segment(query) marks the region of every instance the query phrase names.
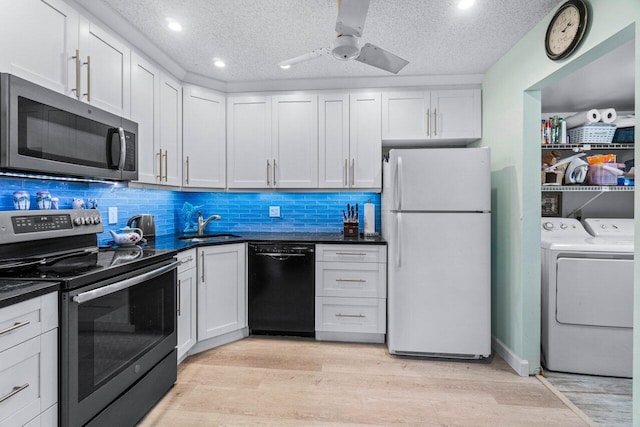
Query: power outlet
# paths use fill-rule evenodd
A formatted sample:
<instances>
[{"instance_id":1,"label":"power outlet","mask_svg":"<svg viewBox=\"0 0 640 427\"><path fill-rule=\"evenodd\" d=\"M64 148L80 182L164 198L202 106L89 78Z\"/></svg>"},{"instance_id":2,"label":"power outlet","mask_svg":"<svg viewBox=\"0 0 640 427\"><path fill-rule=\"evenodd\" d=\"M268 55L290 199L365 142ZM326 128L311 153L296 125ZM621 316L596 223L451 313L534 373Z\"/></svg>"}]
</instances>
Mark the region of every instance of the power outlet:
<instances>
[{"instance_id":1,"label":"power outlet","mask_svg":"<svg viewBox=\"0 0 640 427\"><path fill-rule=\"evenodd\" d=\"M118 221L118 208L116 207L109 207L108 210L108 224L116 224Z\"/></svg>"},{"instance_id":2,"label":"power outlet","mask_svg":"<svg viewBox=\"0 0 640 427\"><path fill-rule=\"evenodd\" d=\"M280 206L269 206L269 217L272 218L280 218Z\"/></svg>"}]
</instances>

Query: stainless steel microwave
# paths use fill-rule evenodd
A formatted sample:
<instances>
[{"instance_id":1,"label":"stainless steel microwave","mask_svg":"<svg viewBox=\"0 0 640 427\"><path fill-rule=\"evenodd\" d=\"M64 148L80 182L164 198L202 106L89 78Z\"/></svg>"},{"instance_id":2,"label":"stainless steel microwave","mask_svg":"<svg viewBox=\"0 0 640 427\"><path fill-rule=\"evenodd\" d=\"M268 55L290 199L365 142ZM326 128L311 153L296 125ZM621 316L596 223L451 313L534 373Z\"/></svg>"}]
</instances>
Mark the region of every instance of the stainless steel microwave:
<instances>
[{"instance_id":1,"label":"stainless steel microwave","mask_svg":"<svg viewBox=\"0 0 640 427\"><path fill-rule=\"evenodd\" d=\"M131 121L9 74L0 73L0 169L34 173L117 180L134 180L138 179L137 124Z\"/></svg>"}]
</instances>

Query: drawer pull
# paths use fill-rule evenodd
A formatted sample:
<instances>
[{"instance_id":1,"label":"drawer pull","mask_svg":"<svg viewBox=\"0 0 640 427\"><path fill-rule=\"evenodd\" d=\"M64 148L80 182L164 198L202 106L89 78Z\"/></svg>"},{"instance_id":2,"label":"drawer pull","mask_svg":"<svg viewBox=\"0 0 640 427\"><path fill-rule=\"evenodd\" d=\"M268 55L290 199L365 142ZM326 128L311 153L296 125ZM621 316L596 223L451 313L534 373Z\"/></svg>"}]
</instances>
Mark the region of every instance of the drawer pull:
<instances>
[{"instance_id":1,"label":"drawer pull","mask_svg":"<svg viewBox=\"0 0 640 427\"><path fill-rule=\"evenodd\" d=\"M193 256L190 255L189 257L179 261L179 265L183 265L189 263L193 261Z\"/></svg>"},{"instance_id":2,"label":"drawer pull","mask_svg":"<svg viewBox=\"0 0 640 427\"><path fill-rule=\"evenodd\" d=\"M4 396L0 398L0 403L2 403L8 399L15 395L21 391L27 388L29 385L27 382L25 385L19 386L14 387L12 391Z\"/></svg>"},{"instance_id":3,"label":"drawer pull","mask_svg":"<svg viewBox=\"0 0 640 427\"><path fill-rule=\"evenodd\" d=\"M12 326L0 331L0 335L2 335L6 333L8 333L15 330L27 325L31 322L27 320L28 321L25 321L20 323L16 323Z\"/></svg>"},{"instance_id":4,"label":"drawer pull","mask_svg":"<svg viewBox=\"0 0 640 427\"><path fill-rule=\"evenodd\" d=\"M334 316L336 317L353 318L364 318L367 316L360 314L355 315L349 314L343 314L339 313Z\"/></svg>"},{"instance_id":5,"label":"drawer pull","mask_svg":"<svg viewBox=\"0 0 640 427\"><path fill-rule=\"evenodd\" d=\"M336 255L344 255L359 256L363 256L367 255L366 253L362 253L348 252L336 252Z\"/></svg>"},{"instance_id":6,"label":"drawer pull","mask_svg":"<svg viewBox=\"0 0 640 427\"><path fill-rule=\"evenodd\" d=\"M351 282L362 283L366 283L366 280L360 279L336 279L336 282Z\"/></svg>"}]
</instances>

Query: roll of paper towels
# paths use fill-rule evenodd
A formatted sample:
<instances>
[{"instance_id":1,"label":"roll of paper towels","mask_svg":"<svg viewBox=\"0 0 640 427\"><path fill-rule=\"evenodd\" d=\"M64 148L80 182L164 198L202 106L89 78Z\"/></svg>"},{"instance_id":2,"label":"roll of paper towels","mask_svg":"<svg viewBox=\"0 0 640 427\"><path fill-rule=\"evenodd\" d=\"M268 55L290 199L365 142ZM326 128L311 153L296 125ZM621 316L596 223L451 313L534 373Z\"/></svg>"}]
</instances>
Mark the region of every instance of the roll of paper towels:
<instances>
[{"instance_id":1,"label":"roll of paper towels","mask_svg":"<svg viewBox=\"0 0 640 427\"><path fill-rule=\"evenodd\" d=\"M612 108L608 108L608 109L599 110L599 112L601 116L601 121L604 123L612 123L617 119L617 115L616 110Z\"/></svg>"},{"instance_id":2,"label":"roll of paper towels","mask_svg":"<svg viewBox=\"0 0 640 427\"><path fill-rule=\"evenodd\" d=\"M567 128L570 129L595 123L601 120L600 112L596 109L590 109L592 110L577 113L566 118Z\"/></svg>"},{"instance_id":3,"label":"roll of paper towels","mask_svg":"<svg viewBox=\"0 0 640 427\"><path fill-rule=\"evenodd\" d=\"M375 205L369 201L364 204L364 235L370 235L375 234Z\"/></svg>"}]
</instances>

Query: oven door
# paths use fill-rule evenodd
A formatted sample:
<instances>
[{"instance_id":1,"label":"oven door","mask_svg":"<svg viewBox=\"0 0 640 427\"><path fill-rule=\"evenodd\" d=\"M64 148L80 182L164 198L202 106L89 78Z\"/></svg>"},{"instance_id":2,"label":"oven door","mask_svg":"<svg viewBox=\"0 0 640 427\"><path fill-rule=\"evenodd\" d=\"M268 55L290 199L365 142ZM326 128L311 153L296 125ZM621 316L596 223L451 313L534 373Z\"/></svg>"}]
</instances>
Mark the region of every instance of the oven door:
<instances>
[{"instance_id":1,"label":"oven door","mask_svg":"<svg viewBox=\"0 0 640 427\"><path fill-rule=\"evenodd\" d=\"M177 343L176 334L176 273L177 261L169 260L127 274L62 294L61 333L61 425L69 426L84 425L103 410L130 387L142 378L164 358L173 351ZM172 375L175 383L175 371L166 375Z\"/></svg>"}]
</instances>

